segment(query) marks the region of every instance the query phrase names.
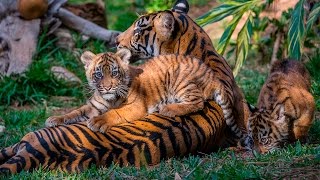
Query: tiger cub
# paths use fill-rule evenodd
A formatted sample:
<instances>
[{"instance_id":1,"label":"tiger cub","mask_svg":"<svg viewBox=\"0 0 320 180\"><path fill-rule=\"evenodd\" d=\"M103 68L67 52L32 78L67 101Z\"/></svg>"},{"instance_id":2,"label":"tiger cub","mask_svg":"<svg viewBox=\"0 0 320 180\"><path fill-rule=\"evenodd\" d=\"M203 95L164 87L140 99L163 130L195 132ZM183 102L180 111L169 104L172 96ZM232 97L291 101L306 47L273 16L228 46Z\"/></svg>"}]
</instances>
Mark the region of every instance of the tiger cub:
<instances>
[{"instance_id":1,"label":"tiger cub","mask_svg":"<svg viewBox=\"0 0 320 180\"><path fill-rule=\"evenodd\" d=\"M304 140L312 123L314 118L315 104L314 99L309 90L311 86L309 73L301 62L292 60L282 60L284 61L279 61L273 64L268 78L261 90L258 101L258 108L252 110L252 113L248 120L248 131L249 135L253 140L251 147L258 152L265 153L276 149L282 147L287 143L293 142L297 140Z\"/></svg>"},{"instance_id":2,"label":"tiger cub","mask_svg":"<svg viewBox=\"0 0 320 180\"><path fill-rule=\"evenodd\" d=\"M129 66L129 60L132 53L127 49L120 49L116 54L108 53L95 55L90 52L86 52L80 57L85 66L86 74L89 84L94 91L93 96L88 100L87 104L65 115L49 117L46 122L46 126L53 126L65 123L67 124L87 120L88 127L94 131L106 132L110 127L123 122L127 122L141 118L150 113L158 112L162 115L170 117L179 116L198 111L204 107L204 101L208 99L214 99L222 108L224 113L232 111L232 107L227 106L232 103L223 100L230 98L224 97L226 92L222 85L215 76L213 71L206 65L198 59L179 55L168 55L158 56L153 58L144 64L139 66ZM98 116L105 113L107 113L103 116Z\"/></svg>"}]
</instances>

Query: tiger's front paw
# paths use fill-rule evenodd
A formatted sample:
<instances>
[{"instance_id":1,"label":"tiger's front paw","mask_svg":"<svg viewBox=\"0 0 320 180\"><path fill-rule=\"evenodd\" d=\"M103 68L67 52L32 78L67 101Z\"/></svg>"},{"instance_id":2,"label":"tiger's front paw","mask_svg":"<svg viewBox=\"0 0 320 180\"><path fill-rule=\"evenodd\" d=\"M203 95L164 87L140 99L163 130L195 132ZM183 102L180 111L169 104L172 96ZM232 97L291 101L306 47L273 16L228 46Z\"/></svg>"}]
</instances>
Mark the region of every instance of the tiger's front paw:
<instances>
[{"instance_id":1,"label":"tiger's front paw","mask_svg":"<svg viewBox=\"0 0 320 180\"><path fill-rule=\"evenodd\" d=\"M48 118L45 122L45 126L48 127L54 127L61 124L64 124L64 118L61 116L52 116Z\"/></svg>"},{"instance_id":2,"label":"tiger's front paw","mask_svg":"<svg viewBox=\"0 0 320 180\"><path fill-rule=\"evenodd\" d=\"M92 131L97 132L99 131L103 133L107 132L110 128L112 126L109 126L105 118L102 117L104 116L96 116L98 117L94 117L88 120L87 119L87 123L88 129L89 127Z\"/></svg>"},{"instance_id":3,"label":"tiger's front paw","mask_svg":"<svg viewBox=\"0 0 320 180\"><path fill-rule=\"evenodd\" d=\"M170 104L170 105L163 106L162 109L159 110L159 113L162 115L169 117L172 117L170 118L177 116L184 115L184 114L180 112L180 110L176 107L174 105Z\"/></svg>"}]
</instances>

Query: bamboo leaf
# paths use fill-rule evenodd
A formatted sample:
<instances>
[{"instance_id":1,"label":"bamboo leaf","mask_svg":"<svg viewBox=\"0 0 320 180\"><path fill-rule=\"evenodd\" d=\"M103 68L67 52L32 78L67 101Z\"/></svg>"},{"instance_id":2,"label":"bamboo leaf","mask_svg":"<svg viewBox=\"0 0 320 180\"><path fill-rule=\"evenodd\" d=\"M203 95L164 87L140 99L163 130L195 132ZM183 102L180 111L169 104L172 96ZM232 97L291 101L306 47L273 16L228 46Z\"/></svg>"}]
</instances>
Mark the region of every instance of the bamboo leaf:
<instances>
[{"instance_id":1,"label":"bamboo leaf","mask_svg":"<svg viewBox=\"0 0 320 180\"><path fill-rule=\"evenodd\" d=\"M288 47L289 57L295 59L299 60L301 58L302 44L302 40L304 36L305 27L304 22L304 7L303 7L305 0L300 0L296 5L292 13L292 18L289 26L288 37L289 44Z\"/></svg>"},{"instance_id":2,"label":"bamboo leaf","mask_svg":"<svg viewBox=\"0 0 320 180\"><path fill-rule=\"evenodd\" d=\"M236 63L235 67L233 71L234 76L236 76L238 73L242 65L248 54L250 41L252 35L253 29L252 30L253 22L253 18L252 13L250 13L246 21L246 22L240 31L238 35L237 41L236 58Z\"/></svg>"},{"instance_id":3,"label":"bamboo leaf","mask_svg":"<svg viewBox=\"0 0 320 180\"><path fill-rule=\"evenodd\" d=\"M242 16L238 15L239 16L234 17L225 30L219 41L217 48L218 53L223 55L229 43L231 37Z\"/></svg>"},{"instance_id":4,"label":"bamboo leaf","mask_svg":"<svg viewBox=\"0 0 320 180\"><path fill-rule=\"evenodd\" d=\"M306 27L306 32L308 32L311 28L311 27L320 15L320 2L316 3L309 15L306 25L307 29Z\"/></svg>"}]
</instances>

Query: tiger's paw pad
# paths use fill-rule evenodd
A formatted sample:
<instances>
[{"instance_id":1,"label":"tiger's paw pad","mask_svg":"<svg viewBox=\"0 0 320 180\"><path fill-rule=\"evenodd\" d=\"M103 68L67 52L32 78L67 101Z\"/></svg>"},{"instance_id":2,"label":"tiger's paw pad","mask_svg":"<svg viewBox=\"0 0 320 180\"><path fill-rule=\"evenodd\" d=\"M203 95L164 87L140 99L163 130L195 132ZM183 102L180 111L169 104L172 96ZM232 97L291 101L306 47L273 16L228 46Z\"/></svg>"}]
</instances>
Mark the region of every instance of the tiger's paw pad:
<instances>
[{"instance_id":1,"label":"tiger's paw pad","mask_svg":"<svg viewBox=\"0 0 320 180\"><path fill-rule=\"evenodd\" d=\"M179 112L175 109L169 107L171 106L165 106L161 109L160 109L159 113L162 115L169 117L171 117L171 118L179 115Z\"/></svg>"},{"instance_id":2,"label":"tiger's paw pad","mask_svg":"<svg viewBox=\"0 0 320 180\"><path fill-rule=\"evenodd\" d=\"M64 124L64 118L59 116L52 116L48 118L45 122L45 126L48 127L53 127L57 126L61 124Z\"/></svg>"}]
</instances>

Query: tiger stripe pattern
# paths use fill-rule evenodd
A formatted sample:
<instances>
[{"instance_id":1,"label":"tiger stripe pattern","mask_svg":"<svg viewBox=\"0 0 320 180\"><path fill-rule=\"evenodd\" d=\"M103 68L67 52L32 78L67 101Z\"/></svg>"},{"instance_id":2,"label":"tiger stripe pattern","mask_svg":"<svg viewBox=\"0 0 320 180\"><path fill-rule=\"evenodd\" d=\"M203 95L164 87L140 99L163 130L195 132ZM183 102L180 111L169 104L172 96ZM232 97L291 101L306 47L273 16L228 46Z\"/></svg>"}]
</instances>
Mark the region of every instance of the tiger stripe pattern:
<instances>
[{"instance_id":1,"label":"tiger stripe pattern","mask_svg":"<svg viewBox=\"0 0 320 180\"><path fill-rule=\"evenodd\" d=\"M186 116L177 117L173 119L157 114L152 114L142 119L114 126L105 134L91 131L85 122L59 126L41 129L37 131L29 133L25 136L15 145L5 148L0 151L0 173L17 173L23 170L28 171L40 167L49 170L59 170L67 172L80 172L86 169L92 165L100 166L108 166L113 163L119 164L121 166L133 165L138 167L148 165L153 165L158 164L161 160L176 156L180 156L202 152L207 153L218 149L220 145L224 140L223 135L225 127L222 111L216 103L212 102L206 102L205 108L197 113Z\"/></svg>"},{"instance_id":2,"label":"tiger stripe pattern","mask_svg":"<svg viewBox=\"0 0 320 180\"><path fill-rule=\"evenodd\" d=\"M246 125L249 114L249 110L245 99L240 89L236 83L230 67L222 56L218 54L214 48L210 39L203 29L196 24L187 14L189 7L187 0L178 0L172 9L148 14L141 16L124 32L117 37L116 42L118 44L118 48L127 48L131 50L133 54L133 60L141 58L149 58L155 56L169 54L176 54L193 56L199 59L212 68L215 73L216 78L223 84L223 88L227 91L227 96L224 97L230 100L224 101L231 104L223 104L224 108L222 109L229 109L225 107L233 107L232 111L224 111L226 121L229 127L236 136L238 138L243 139L246 132ZM216 97L217 100L223 97L220 97Z\"/></svg>"},{"instance_id":3,"label":"tiger stripe pattern","mask_svg":"<svg viewBox=\"0 0 320 180\"><path fill-rule=\"evenodd\" d=\"M204 109L189 115L172 118L164 117L157 114L152 114L143 119L121 124L113 127L105 134L91 131L84 122L67 125L59 125L55 127L45 128L38 131L28 133L25 137L12 148L8 147L0 151L0 172L16 173L25 170L31 170L39 167L40 164L48 169L58 169L69 172L77 172L87 168L92 164L108 165L112 161L121 165L131 164L135 165L150 164L157 164L162 159L201 152L211 152L220 147L228 145L233 142L233 137L226 126L221 108L213 101L205 102ZM214 71L223 73L216 75L226 78L226 82L228 86L232 86L234 82L227 79L234 78L227 75L232 74L229 66L225 63L223 58L218 55L212 46L210 38L185 13L177 12L181 10L185 12L188 7L184 6L188 3L179 0L176 4L180 4L178 9L175 5L171 11L175 16L175 26L181 27L172 37L179 40L180 49L176 43L175 50L179 54L184 55L186 51L191 56L193 56L210 64ZM238 98L235 109L241 110L236 112L240 114L235 115L238 124L243 124L242 120L246 120L248 108L241 95L234 98ZM197 41L192 41L192 46L187 50L188 44L195 35ZM171 47L169 42L162 47ZM163 50L159 54L167 54ZM239 89L233 89L241 94ZM181 33L184 38L179 38ZM131 40L131 35L127 37Z\"/></svg>"},{"instance_id":4,"label":"tiger stripe pattern","mask_svg":"<svg viewBox=\"0 0 320 180\"><path fill-rule=\"evenodd\" d=\"M142 118L147 114L158 112L162 115L172 117L185 115L203 109L204 101L210 99L214 99L222 108L223 112L230 111L231 107L224 108L224 104L231 104L223 101L228 98L215 98L225 96L225 92L220 83L215 77L214 72L200 60L191 57L178 55L166 55L154 57L144 64L139 66L130 66L128 61L131 55L130 51L126 49L121 49L116 53L110 52L95 56L92 52L86 52L83 54L90 54L90 58L86 59L88 63L86 70L88 81L92 86L95 91L94 96L88 101L89 103L65 115L60 116L60 119L49 118L45 124L60 124L74 122L74 119L87 120L88 126L91 130L95 131L106 132L110 127L125 122L130 122ZM91 101L102 98L95 105ZM124 102L115 106L116 102ZM95 112L97 116L89 116Z\"/></svg>"},{"instance_id":5,"label":"tiger stripe pattern","mask_svg":"<svg viewBox=\"0 0 320 180\"><path fill-rule=\"evenodd\" d=\"M252 148L258 152L265 153L282 147L286 144L299 140L304 141L312 124L314 118L315 104L314 99L310 91L311 83L309 74L307 70L301 62L293 60L282 60L273 64L268 78L260 91L257 108L253 109L248 121L248 125L249 135L253 140Z\"/></svg>"}]
</instances>

